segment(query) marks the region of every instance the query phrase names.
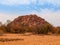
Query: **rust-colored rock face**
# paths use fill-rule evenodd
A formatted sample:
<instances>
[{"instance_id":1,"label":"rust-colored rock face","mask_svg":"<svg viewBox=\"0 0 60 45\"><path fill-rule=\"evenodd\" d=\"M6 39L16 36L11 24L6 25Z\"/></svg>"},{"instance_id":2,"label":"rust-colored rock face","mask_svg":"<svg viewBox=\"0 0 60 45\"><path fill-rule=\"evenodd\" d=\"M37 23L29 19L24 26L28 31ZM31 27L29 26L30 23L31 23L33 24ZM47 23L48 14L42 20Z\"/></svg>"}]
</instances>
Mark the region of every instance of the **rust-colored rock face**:
<instances>
[{"instance_id":1,"label":"rust-colored rock face","mask_svg":"<svg viewBox=\"0 0 60 45\"><path fill-rule=\"evenodd\" d=\"M32 14L34 15L30 14L32 15L19 16L18 18L14 19L14 21L12 21L9 25L8 23L8 28L12 30L14 29L15 30L28 30L32 28L32 29L37 27L40 26L45 25L43 24L47 23L43 18L36 16L38 15Z\"/></svg>"}]
</instances>

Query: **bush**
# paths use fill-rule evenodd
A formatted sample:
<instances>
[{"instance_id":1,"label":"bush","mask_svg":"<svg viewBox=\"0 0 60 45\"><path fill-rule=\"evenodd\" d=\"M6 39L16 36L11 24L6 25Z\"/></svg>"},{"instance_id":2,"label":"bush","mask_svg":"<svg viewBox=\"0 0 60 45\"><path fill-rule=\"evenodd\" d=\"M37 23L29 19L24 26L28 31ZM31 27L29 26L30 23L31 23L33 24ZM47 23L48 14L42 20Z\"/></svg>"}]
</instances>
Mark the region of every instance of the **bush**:
<instances>
[{"instance_id":1,"label":"bush","mask_svg":"<svg viewBox=\"0 0 60 45\"><path fill-rule=\"evenodd\" d=\"M8 27L8 32L13 33L21 33L30 32L36 34L48 34L49 32L53 32L53 26L52 25L48 23L43 23L45 24L41 24L37 26L32 26L30 27L27 25L22 24L19 28L18 24L17 26L12 25L14 26L10 27L12 28Z\"/></svg>"},{"instance_id":2,"label":"bush","mask_svg":"<svg viewBox=\"0 0 60 45\"><path fill-rule=\"evenodd\" d=\"M60 34L60 27L55 27L55 34Z\"/></svg>"},{"instance_id":3,"label":"bush","mask_svg":"<svg viewBox=\"0 0 60 45\"><path fill-rule=\"evenodd\" d=\"M47 33L51 32L53 26L48 23L47 23L45 24L44 24L40 26L37 27L35 31L36 34L49 34Z\"/></svg>"},{"instance_id":4,"label":"bush","mask_svg":"<svg viewBox=\"0 0 60 45\"><path fill-rule=\"evenodd\" d=\"M25 32L26 28L22 25L20 26L18 25L14 26L14 24L12 27L8 27L8 24L7 27L8 30L7 31L11 33L25 33L26 31Z\"/></svg>"},{"instance_id":5,"label":"bush","mask_svg":"<svg viewBox=\"0 0 60 45\"><path fill-rule=\"evenodd\" d=\"M1 32L6 33L7 31L7 29L5 25L1 25L0 28L0 34Z\"/></svg>"}]
</instances>

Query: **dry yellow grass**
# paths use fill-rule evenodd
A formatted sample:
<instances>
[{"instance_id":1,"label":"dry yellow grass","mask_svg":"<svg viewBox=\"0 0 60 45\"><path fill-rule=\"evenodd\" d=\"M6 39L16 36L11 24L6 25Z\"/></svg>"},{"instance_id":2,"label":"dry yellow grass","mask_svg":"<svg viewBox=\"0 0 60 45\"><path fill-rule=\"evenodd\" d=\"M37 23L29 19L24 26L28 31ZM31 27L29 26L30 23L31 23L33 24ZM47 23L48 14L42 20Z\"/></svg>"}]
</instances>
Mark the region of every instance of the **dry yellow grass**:
<instances>
[{"instance_id":1,"label":"dry yellow grass","mask_svg":"<svg viewBox=\"0 0 60 45\"><path fill-rule=\"evenodd\" d=\"M0 45L60 45L60 36L48 35L39 36L37 35L29 35L31 36L20 34L4 34L6 35L0 36L0 38L2 38L15 39L25 39L23 40L13 41L1 42L0 40Z\"/></svg>"}]
</instances>

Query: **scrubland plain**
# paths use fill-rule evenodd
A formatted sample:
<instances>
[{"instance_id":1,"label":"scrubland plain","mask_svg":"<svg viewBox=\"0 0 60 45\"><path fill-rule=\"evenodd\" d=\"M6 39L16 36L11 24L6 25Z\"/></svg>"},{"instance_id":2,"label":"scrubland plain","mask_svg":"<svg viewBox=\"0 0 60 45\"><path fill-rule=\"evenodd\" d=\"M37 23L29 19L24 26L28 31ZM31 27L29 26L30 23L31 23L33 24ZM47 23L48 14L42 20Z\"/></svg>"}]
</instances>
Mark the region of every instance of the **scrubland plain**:
<instances>
[{"instance_id":1,"label":"scrubland plain","mask_svg":"<svg viewBox=\"0 0 60 45\"><path fill-rule=\"evenodd\" d=\"M59 35L55 36L57 35L34 35L30 34L32 35L28 34L5 34L1 36L0 37L0 45L60 45L60 36ZM9 39L6 41L1 41L1 39ZM18 40L16 40L17 38ZM12 40L13 39L15 40ZM21 40L19 40L19 39L20 39Z\"/></svg>"}]
</instances>

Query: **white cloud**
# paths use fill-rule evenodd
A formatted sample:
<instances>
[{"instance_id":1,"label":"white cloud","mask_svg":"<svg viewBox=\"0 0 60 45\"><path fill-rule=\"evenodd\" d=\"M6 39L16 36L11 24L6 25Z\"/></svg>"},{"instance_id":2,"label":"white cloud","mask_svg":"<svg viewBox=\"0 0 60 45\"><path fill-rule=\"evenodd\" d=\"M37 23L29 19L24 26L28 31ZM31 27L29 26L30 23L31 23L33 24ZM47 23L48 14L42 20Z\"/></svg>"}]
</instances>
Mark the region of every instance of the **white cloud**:
<instances>
[{"instance_id":1,"label":"white cloud","mask_svg":"<svg viewBox=\"0 0 60 45\"><path fill-rule=\"evenodd\" d=\"M29 0L1 0L0 3L0 4L9 5L14 5L25 4L29 4Z\"/></svg>"},{"instance_id":2,"label":"white cloud","mask_svg":"<svg viewBox=\"0 0 60 45\"><path fill-rule=\"evenodd\" d=\"M0 13L0 22L4 23L8 20L12 20L11 21L15 19L15 18L19 16L20 15L13 14L15 15L12 14Z\"/></svg>"},{"instance_id":3,"label":"white cloud","mask_svg":"<svg viewBox=\"0 0 60 45\"><path fill-rule=\"evenodd\" d=\"M60 5L60 0L39 0L39 3L43 5L45 3L49 3L55 5Z\"/></svg>"},{"instance_id":4,"label":"white cloud","mask_svg":"<svg viewBox=\"0 0 60 45\"><path fill-rule=\"evenodd\" d=\"M47 0L48 3L51 3L56 5L60 5L60 0Z\"/></svg>"},{"instance_id":5,"label":"white cloud","mask_svg":"<svg viewBox=\"0 0 60 45\"><path fill-rule=\"evenodd\" d=\"M56 26L60 26L60 20L59 22L60 18L60 11L53 12L53 11L46 9L42 9L42 10L39 16L43 18L47 21L51 23L52 25Z\"/></svg>"},{"instance_id":6,"label":"white cloud","mask_svg":"<svg viewBox=\"0 0 60 45\"><path fill-rule=\"evenodd\" d=\"M36 3L36 1L38 1L40 4L49 3L56 5L60 5L60 0L4 0L0 0L0 4L11 5L16 5L23 4L27 5L25 4L30 4L32 1L32 3Z\"/></svg>"}]
</instances>

